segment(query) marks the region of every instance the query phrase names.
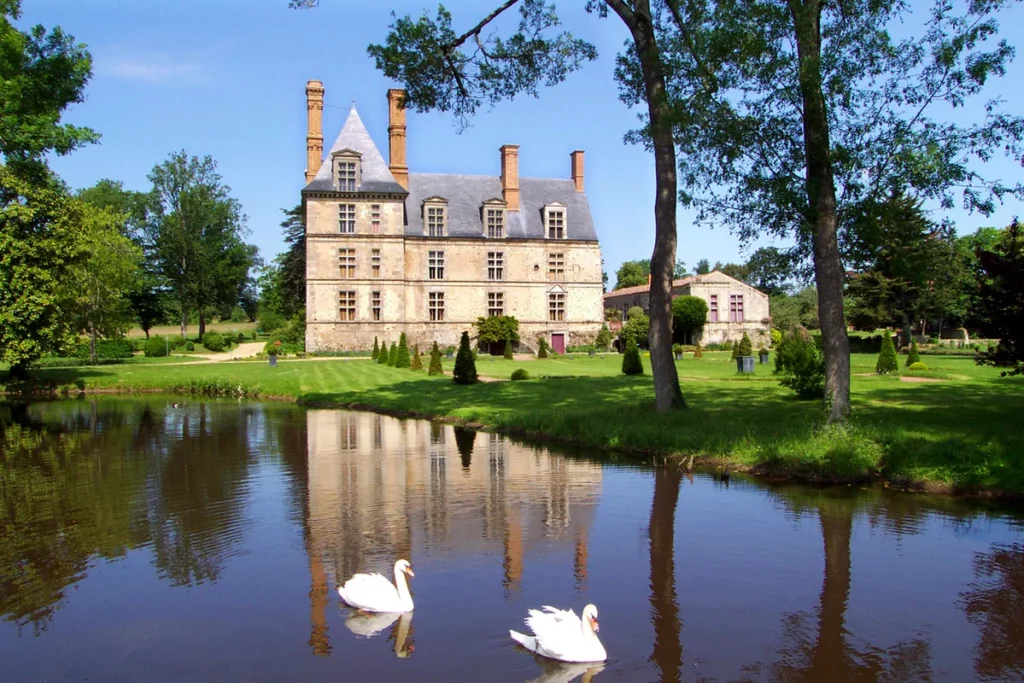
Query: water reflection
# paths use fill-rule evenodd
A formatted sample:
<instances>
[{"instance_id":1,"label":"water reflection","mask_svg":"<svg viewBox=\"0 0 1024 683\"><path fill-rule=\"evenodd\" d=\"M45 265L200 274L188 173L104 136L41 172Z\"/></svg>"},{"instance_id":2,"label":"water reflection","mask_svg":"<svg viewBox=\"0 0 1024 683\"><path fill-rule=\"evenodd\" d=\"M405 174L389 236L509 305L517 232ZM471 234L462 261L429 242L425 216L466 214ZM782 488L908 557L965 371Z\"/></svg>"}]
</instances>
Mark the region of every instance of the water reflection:
<instances>
[{"instance_id":1,"label":"water reflection","mask_svg":"<svg viewBox=\"0 0 1024 683\"><path fill-rule=\"evenodd\" d=\"M376 636L381 632L394 625L389 634L388 640L394 643L394 652L396 657L403 658L409 657L414 649L414 643L411 637L411 631L413 612L395 613L368 613L355 610L348 610L349 614L345 620L345 626L355 635L368 638Z\"/></svg>"},{"instance_id":2,"label":"water reflection","mask_svg":"<svg viewBox=\"0 0 1024 683\"><path fill-rule=\"evenodd\" d=\"M971 622L980 628L980 637L974 651L975 672L982 680L1024 680L1024 544L995 545L989 552L976 554L973 564L975 579L961 596L960 605Z\"/></svg>"}]
</instances>

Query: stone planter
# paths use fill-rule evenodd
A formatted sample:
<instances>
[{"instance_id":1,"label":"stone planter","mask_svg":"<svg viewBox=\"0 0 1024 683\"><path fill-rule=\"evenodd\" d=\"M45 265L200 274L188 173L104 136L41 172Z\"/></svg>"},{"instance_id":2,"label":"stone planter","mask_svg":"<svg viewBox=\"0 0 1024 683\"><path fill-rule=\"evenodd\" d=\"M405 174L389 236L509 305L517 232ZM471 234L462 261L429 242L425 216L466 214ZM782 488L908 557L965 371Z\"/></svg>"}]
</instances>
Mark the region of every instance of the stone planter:
<instances>
[{"instance_id":1,"label":"stone planter","mask_svg":"<svg viewBox=\"0 0 1024 683\"><path fill-rule=\"evenodd\" d=\"M445 357L448 359L450 359L454 357L454 352L450 351L448 351L447 353L446 351Z\"/></svg>"},{"instance_id":2,"label":"stone planter","mask_svg":"<svg viewBox=\"0 0 1024 683\"><path fill-rule=\"evenodd\" d=\"M268 357L269 365L273 367L277 365L277 356L275 355L271 355L269 356Z\"/></svg>"},{"instance_id":3,"label":"stone planter","mask_svg":"<svg viewBox=\"0 0 1024 683\"><path fill-rule=\"evenodd\" d=\"M763 354L759 354L759 360L760 364L768 364L769 360L769 356L768 352Z\"/></svg>"},{"instance_id":4,"label":"stone planter","mask_svg":"<svg viewBox=\"0 0 1024 683\"><path fill-rule=\"evenodd\" d=\"M755 356L741 356L736 359L737 363L737 372L740 374L753 374L754 372Z\"/></svg>"},{"instance_id":5,"label":"stone planter","mask_svg":"<svg viewBox=\"0 0 1024 683\"><path fill-rule=\"evenodd\" d=\"M594 356L596 355L596 351L594 350L590 350L589 353L590 356Z\"/></svg>"},{"instance_id":6,"label":"stone planter","mask_svg":"<svg viewBox=\"0 0 1024 683\"><path fill-rule=\"evenodd\" d=\"M675 360L681 360L683 355L682 353L676 353L674 354Z\"/></svg>"}]
</instances>

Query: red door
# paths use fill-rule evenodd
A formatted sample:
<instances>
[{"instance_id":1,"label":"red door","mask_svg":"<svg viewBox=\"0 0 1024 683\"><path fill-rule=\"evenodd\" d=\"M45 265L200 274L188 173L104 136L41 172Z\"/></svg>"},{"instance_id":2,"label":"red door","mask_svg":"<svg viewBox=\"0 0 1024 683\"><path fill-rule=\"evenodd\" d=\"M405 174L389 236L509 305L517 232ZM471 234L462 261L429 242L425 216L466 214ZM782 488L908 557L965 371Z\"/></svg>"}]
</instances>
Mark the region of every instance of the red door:
<instances>
[{"instance_id":1,"label":"red door","mask_svg":"<svg viewBox=\"0 0 1024 683\"><path fill-rule=\"evenodd\" d=\"M559 334L552 334L551 339L552 347L555 352L559 354L565 354L565 349L564 334L557 333Z\"/></svg>"}]
</instances>

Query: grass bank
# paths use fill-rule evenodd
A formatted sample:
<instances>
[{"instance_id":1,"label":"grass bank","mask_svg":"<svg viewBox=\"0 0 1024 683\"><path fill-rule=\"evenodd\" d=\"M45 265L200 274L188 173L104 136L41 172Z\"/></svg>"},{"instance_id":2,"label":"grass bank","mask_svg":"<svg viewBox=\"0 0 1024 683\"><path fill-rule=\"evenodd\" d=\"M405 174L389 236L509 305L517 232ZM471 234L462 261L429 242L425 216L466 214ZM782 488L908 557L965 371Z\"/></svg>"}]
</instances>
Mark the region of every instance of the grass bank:
<instances>
[{"instance_id":1,"label":"grass bank","mask_svg":"<svg viewBox=\"0 0 1024 683\"><path fill-rule=\"evenodd\" d=\"M355 406L397 414L446 418L539 438L550 438L585 446L634 452L639 458L657 455L690 456L762 474L832 481L884 480L903 486L923 486L930 489L1024 494L1024 431L1018 422L1024 411L1024 378L1000 378L998 372L961 358L928 358L929 369L915 382L873 375L874 355L852 356L854 416L845 428L823 428L821 403L800 401L775 383L768 366L757 366L754 376L737 376L727 353L710 353L700 360L685 359L676 363L690 409L661 416L655 413L651 377L624 377L619 374L620 356L580 357L527 361L481 360L477 366L481 375L505 378L518 366L541 378L524 382L491 382L460 388L447 379L380 366L367 360L280 361L277 367L250 362L203 365L134 365L36 370L37 379L54 384L78 384L87 390L178 390L283 397L318 406Z\"/></svg>"}]
</instances>

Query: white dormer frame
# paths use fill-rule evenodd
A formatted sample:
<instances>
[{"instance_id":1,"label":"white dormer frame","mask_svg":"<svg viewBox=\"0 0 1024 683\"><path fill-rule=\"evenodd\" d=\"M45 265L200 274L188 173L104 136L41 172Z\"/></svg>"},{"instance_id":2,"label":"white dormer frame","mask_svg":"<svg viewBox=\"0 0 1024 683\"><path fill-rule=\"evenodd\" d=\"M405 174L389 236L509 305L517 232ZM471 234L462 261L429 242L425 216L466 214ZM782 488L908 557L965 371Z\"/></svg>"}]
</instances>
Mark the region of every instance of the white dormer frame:
<instances>
[{"instance_id":1,"label":"white dormer frame","mask_svg":"<svg viewBox=\"0 0 1024 683\"><path fill-rule=\"evenodd\" d=\"M432 196L423 200L421 207L421 215L423 226L423 234L427 236L447 236L449 233L449 223L448 200L440 196ZM440 235L430 235L430 224L431 214L436 211L440 211L441 222L440 223Z\"/></svg>"},{"instance_id":2,"label":"white dormer frame","mask_svg":"<svg viewBox=\"0 0 1024 683\"><path fill-rule=\"evenodd\" d=\"M481 205L481 218L482 234L484 238L498 239L489 236L489 229L488 220L490 211L499 211L502 231L500 238L506 238L508 235L507 212L507 202L503 199L495 197L484 201Z\"/></svg>"},{"instance_id":3,"label":"white dormer frame","mask_svg":"<svg viewBox=\"0 0 1024 683\"><path fill-rule=\"evenodd\" d=\"M567 239L568 235L568 230L567 209L566 205L560 202L553 202L543 206L544 235L546 239ZM552 235L552 217L560 213L561 214L562 226L562 235L560 238Z\"/></svg>"},{"instance_id":4,"label":"white dormer frame","mask_svg":"<svg viewBox=\"0 0 1024 683\"><path fill-rule=\"evenodd\" d=\"M345 148L331 153L331 164L333 184L339 191L348 192L353 192L357 190L361 183L361 153L355 150ZM342 180L340 176L342 164L354 164L355 173L354 182L354 186L350 188L342 185Z\"/></svg>"}]
</instances>

